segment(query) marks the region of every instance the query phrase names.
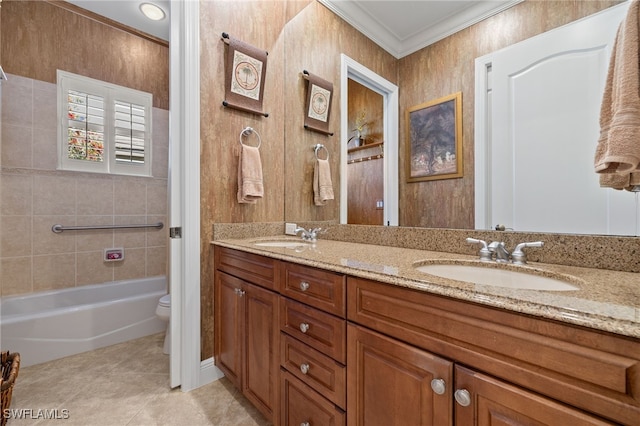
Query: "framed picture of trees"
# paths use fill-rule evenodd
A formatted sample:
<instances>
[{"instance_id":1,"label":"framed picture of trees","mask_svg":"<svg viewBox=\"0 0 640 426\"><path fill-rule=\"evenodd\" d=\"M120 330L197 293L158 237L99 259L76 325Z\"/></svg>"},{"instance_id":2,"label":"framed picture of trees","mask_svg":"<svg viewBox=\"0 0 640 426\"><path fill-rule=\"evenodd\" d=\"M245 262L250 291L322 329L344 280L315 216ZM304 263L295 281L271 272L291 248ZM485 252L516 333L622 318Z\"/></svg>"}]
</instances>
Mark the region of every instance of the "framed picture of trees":
<instances>
[{"instance_id":1,"label":"framed picture of trees","mask_svg":"<svg viewBox=\"0 0 640 426\"><path fill-rule=\"evenodd\" d=\"M441 98L409 108L407 112L407 132L408 136L406 168L407 182L411 182L458 178L463 177L462 162L462 113L461 109L462 93L458 92Z\"/></svg>"}]
</instances>

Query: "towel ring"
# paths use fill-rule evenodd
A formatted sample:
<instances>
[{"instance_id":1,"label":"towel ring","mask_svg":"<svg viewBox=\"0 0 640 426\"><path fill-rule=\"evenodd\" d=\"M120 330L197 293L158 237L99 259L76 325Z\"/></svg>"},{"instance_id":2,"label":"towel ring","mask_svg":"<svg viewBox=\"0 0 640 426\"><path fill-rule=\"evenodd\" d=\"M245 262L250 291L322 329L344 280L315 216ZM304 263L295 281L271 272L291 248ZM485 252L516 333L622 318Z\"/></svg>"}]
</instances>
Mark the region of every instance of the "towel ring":
<instances>
[{"instance_id":1,"label":"towel ring","mask_svg":"<svg viewBox=\"0 0 640 426\"><path fill-rule=\"evenodd\" d=\"M242 130L240 134L239 139L241 145L250 146L243 143L243 136L247 136L252 134L255 133L255 134L258 139L258 146L255 148L260 148L261 144L261 138L259 134L256 130L251 127L247 127Z\"/></svg>"},{"instance_id":2,"label":"towel ring","mask_svg":"<svg viewBox=\"0 0 640 426\"><path fill-rule=\"evenodd\" d=\"M326 160L329 160L329 153L327 149L324 145L320 144L316 144L314 147L314 151L316 159L321 159L318 157L318 153L320 149L324 149L325 150L327 155Z\"/></svg>"}]
</instances>

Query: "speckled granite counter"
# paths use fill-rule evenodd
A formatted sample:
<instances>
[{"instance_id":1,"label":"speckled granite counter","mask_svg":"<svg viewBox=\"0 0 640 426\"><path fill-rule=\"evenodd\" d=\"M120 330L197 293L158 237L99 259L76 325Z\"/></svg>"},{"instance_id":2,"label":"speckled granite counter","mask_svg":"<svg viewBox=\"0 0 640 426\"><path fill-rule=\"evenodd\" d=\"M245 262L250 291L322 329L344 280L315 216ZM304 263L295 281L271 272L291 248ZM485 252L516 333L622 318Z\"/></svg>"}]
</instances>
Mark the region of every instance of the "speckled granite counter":
<instances>
[{"instance_id":1,"label":"speckled granite counter","mask_svg":"<svg viewBox=\"0 0 640 426\"><path fill-rule=\"evenodd\" d=\"M575 291L546 291L513 289L484 285L476 285L438 277L418 271L414 266L418 263L431 260L474 260L477 256L331 240L319 240L315 244L297 248L256 246L255 242L261 240L284 240L285 236L256 238L215 240L213 244L332 271L477 303L596 329L640 339L640 274L633 272L625 272L532 262L528 265L555 274L566 274L574 277L572 283L580 289ZM290 240L297 241L301 239L291 237Z\"/></svg>"}]
</instances>

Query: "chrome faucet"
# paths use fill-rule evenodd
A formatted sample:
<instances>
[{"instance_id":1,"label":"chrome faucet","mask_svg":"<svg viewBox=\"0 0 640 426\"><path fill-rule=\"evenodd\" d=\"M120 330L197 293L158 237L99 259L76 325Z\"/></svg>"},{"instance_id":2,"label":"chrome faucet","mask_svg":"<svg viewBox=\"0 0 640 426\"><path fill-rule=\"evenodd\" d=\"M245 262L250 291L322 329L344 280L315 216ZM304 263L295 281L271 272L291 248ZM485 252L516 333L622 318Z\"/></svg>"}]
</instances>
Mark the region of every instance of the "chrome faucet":
<instances>
[{"instance_id":1,"label":"chrome faucet","mask_svg":"<svg viewBox=\"0 0 640 426\"><path fill-rule=\"evenodd\" d=\"M304 241L316 242L318 233L323 229L321 228L315 228L308 230L302 227L298 227L294 230L295 234L301 233L301 236Z\"/></svg>"},{"instance_id":2,"label":"chrome faucet","mask_svg":"<svg viewBox=\"0 0 640 426\"><path fill-rule=\"evenodd\" d=\"M508 263L510 260L510 255L509 251L505 248L504 242L499 242L495 241L488 244L488 250L493 254L495 254L496 262L501 263Z\"/></svg>"},{"instance_id":3,"label":"chrome faucet","mask_svg":"<svg viewBox=\"0 0 640 426\"><path fill-rule=\"evenodd\" d=\"M517 245L512 253L509 253L504 243L495 241L488 244L483 240L468 238L465 240L470 243L477 243L482 245L479 254L480 261L487 262L493 261L495 255L495 261L499 263L507 263L511 262L514 264L522 265L526 264L526 255L523 250L524 248L533 247L543 247L544 243L542 241L521 243Z\"/></svg>"}]
</instances>

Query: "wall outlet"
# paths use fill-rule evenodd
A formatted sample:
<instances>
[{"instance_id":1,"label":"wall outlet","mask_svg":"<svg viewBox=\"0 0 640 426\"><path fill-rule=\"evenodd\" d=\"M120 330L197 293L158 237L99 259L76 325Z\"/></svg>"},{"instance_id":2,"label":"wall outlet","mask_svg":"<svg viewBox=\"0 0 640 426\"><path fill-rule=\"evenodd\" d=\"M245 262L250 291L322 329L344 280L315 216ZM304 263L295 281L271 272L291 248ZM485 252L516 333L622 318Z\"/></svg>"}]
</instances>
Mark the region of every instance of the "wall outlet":
<instances>
[{"instance_id":1,"label":"wall outlet","mask_svg":"<svg viewBox=\"0 0 640 426\"><path fill-rule=\"evenodd\" d=\"M296 235L295 228L296 230L297 226L295 223L286 223L285 226L285 234L290 235Z\"/></svg>"}]
</instances>

